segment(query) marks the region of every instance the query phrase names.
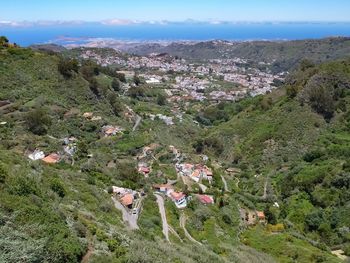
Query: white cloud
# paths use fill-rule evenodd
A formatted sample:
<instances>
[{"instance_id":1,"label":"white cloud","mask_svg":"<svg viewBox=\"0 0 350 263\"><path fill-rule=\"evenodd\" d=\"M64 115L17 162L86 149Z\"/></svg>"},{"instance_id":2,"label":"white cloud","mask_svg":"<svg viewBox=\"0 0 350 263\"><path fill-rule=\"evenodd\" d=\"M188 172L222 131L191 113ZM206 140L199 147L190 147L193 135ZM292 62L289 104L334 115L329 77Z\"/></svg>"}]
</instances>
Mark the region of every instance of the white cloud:
<instances>
[{"instance_id":1,"label":"white cloud","mask_svg":"<svg viewBox=\"0 0 350 263\"><path fill-rule=\"evenodd\" d=\"M116 26L139 25L175 25L198 24L209 24L213 25L232 24L246 24L277 23L297 23L295 22L289 22L285 21L281 22L275 21L238 21L211 20L197 20L189 19L181 21L155 20L145 21L125 19L112 19L92 22L76 20L69 21L59 20L54 21L54 20L27 21L18 21L0 20L0 27L31 27L40 26L45 27L45 26L68 25L81 25L96 24L108 26Z\"/></svg>"},{"instance_id":2,"label":"white cloud","mask_svg":"<svg viewBox=\"0 0 350 263\"><path fill-rule=\"evenodd\" d=\"M142 22L136 20L120 19L111 19L109 20L105 20L100 22L101 24L106 25L127 25L138 24L142 24Z\"/></svg>"}]
</instances>

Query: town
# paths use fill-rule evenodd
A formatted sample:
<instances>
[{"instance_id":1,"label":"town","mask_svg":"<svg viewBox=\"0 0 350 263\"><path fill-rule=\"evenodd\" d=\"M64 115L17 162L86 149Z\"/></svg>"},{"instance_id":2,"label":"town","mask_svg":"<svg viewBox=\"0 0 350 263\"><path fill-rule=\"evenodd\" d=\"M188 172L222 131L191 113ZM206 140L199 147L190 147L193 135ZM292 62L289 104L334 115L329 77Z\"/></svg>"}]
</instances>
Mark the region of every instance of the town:
<instances>
[{"instance_id":1,"label":"town","mask_svg":"<svg viewBox=\"0 0 350 263\"><path fill-rule=\"evenodd\" d=\"M102 66L113 66L120 69L121 73L130 78L136 74L144 79L147 84L151 86L163 86L171 101L202 101L206 100L213 101L235 101L243 98L247 96L255 96L265 94L276 88L275 81L283 81L288 72L283 72L276 75L272 74L269 70L263 71L250 66L248 61L240 58L228 59L215 59L199 61L188 61L182 58L174 57L167 54L151 54L147 56L126 55L119 52L110 52L104 53L100 50L84 48L80 48L80 59L92 59ZM265 65L262 61L260 64Z\"/></svg>"}]
</instances>

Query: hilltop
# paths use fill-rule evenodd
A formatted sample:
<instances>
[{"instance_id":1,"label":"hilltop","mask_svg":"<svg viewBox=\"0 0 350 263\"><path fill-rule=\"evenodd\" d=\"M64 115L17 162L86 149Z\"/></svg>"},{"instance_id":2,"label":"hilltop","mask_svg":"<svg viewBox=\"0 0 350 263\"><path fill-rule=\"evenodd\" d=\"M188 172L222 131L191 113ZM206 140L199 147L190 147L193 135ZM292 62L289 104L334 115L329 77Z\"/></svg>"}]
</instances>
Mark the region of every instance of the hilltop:
<instances>
[{"instance_id":1,"label":"hilltop","mask_svg":"<svg viewBox=\"0 0 350 263\"><path fill-rule=\"evenodd\" d=\"M301 59L309 59L316 63L338 59L349 56L350 50L350 38L339 37L337 38L329 38L318 40L277 41L262 41L240 42L223 41L219 40L203 42L192 42L188 43L184 42L166 44L148 43L137 45L131 47L127 46L122 50L132 53L143 55L154 53L167 53L171 55L193 60L214 59L227 59L237 57L250 60L253 63L263 62L271 64L270 67L272 71L276 73L296 68Z\"/></svg>"}]
</instances>

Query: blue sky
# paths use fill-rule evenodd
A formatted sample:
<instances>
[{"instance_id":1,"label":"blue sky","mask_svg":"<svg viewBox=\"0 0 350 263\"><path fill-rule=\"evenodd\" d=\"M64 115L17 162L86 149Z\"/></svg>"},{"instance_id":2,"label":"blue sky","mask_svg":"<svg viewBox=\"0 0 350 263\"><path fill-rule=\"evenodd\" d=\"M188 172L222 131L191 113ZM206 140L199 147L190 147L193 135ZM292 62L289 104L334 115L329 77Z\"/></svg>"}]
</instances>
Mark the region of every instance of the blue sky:
<instances>
[{"instance_id":1,"label":"blue sky","mask_svg":"<svg viewBox=\"0 0 350 263\"><path fill-rule=\"evenodd\" d=\"M50 20L60 20L67 21L71 20L94 21L99 21L113 19L125 19L145 21L157 20L180 21L191 19L205 21L214 21L218 20L223 21L350 21L350 0L7 0L9 1L1 0L0 9L0 21L27 21Z\"/></svg>"}]
</instances>

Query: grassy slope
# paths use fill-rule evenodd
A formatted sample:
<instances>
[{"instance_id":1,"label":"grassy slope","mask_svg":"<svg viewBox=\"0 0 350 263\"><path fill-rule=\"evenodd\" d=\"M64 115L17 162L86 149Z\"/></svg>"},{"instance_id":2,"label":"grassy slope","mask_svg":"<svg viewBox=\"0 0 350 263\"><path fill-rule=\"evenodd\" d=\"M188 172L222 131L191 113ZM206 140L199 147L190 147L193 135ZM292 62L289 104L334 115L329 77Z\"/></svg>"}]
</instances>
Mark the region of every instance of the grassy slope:
<instances>
[{"instance_id":1,"label":"grassy slope","mask_svg":"<svg viewBox=\"0 0 350 263\"><path fill-rule=\"evenodd\" d=\"M348 234L342 233L342 229L348 225L349 197L347 193L348 189L349 125L349 110L350 98L347 84L345 84L345 96L336 101L337 105L347 105L337 109L333 118L330 122L326 122L323 117L312 110L308 104L301 104L299 98L289 99L280 90L264 97L252 99L249 105L229 121L211 129L203 135L208 138L214 138L222 142L223 148L221 154L214 157L228 166L238 166L243 172L236 176L239 180L239 187L236 191L238 195L243 196L244 205L252 206L262 210L272 206L273 202L279 202L281 209L273 209L278 221L282 222L286 220L291 227L290 234L298 233L322 247L325 244L331 247L340 245L346 247L349 241ZM310 69L308 73L298 72L296 84L301 81L305 86L315 75L322 74L329 76L335 73L345 83L349 83L349 71L350 67L348 62L333 62ZM283 261L282 249L274 254L275 246L272 242L284 242L275 240L271 236L271 243L263 243L258 236L265 235L262 231L249 230L244 236L252 246L265 252L271 249L271 253ZM267 185L267 200L262 199L265 182ZM210 148L205 148L206 153L214 155ZM310 254L313 249L310 245Z\"/></svg>"},{"instance_id":2,"label":"grassy slope","mask_svg":"<svg viewBox=\"0 0 350 263\"><path fill-rule=\"evenodd\" d=\"M0 200L1 247L0 261L15 262L24 258L29 262L78 262L87 251L88 247L95 247L91 262L208 262L243 261L248 258L252 261L259 262L260 253L243 247L233 247L228 243L230 254L223 257L216 254L206 247L197 247L189 242L169 244L164 242L160 224L160 219L156 204L151 197L145 203L146 212L140 218L140 231L128 232L121 220L120 212L115 209L108 194L104 190L111 185L131 186L136 188L146 183L139 175L134 176L133 159L140 148L154 142L162 143L161 148L166 150L170 143L186 151L191 151L191 144L187 142L198 134L198 129L189 118L185 117L185 124L178 128L168 127L162 122L144 119L137 131L112 138L100 138L100 127L105 124L121 125L130 131L132 124L122 118L114 115L107 99L102 96L98 98L90 91L89 84L79 72L69 79L62 78L57 69L58 58L54 56L22 49L0 50L0 100L11 100L11 106L2 112L0 118L9 124L0 126ZM40 149L48 153L62 150L62 142L57 140L73 134L81 142L86 143L89 153L93 153L93 158L89 159L83 154L76 157L74 166L64 163L52 166L45 165L41 162L32 162L25 155L26 150ZM44 107L53 123L48 128L47 135L39 136L29 132L24 121L28 113ZM81 115L86 111L90 111L102 117L102 121L94 123L84 120ZM110 78L101 74L95 78L107 90ZM152 103L141 103L143 110L156 111L158 107ZM125 97L121 100L137 110L138 102ZM112 160L116 160L116 168L105 167ZM64 116L65 112L75 112L70 117Z\"/></svg>"}]
</instances>

